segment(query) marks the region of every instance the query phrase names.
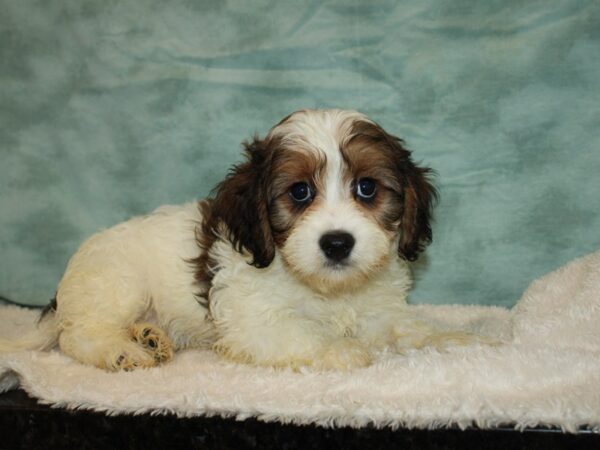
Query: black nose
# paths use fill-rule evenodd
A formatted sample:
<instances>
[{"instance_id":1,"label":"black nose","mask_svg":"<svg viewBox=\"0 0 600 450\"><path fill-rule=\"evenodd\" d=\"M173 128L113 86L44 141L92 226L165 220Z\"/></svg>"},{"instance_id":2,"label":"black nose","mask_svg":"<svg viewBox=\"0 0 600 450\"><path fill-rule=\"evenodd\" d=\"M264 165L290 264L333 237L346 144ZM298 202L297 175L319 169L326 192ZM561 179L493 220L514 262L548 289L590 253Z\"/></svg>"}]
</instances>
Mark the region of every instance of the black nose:
<instances>
[{"instance_id":1,"label":"black nose","mask_svg":"<svg viewBox=\"0 0 600 450\"><path fill-rule=\"evenodd\" d=\"M333 231L325 234L320 238L319 243L321 249L328 258L334 261L339 262L348 257L355 243L354 237L349 233L341 231Z\"/></svg>"}]
</instances>

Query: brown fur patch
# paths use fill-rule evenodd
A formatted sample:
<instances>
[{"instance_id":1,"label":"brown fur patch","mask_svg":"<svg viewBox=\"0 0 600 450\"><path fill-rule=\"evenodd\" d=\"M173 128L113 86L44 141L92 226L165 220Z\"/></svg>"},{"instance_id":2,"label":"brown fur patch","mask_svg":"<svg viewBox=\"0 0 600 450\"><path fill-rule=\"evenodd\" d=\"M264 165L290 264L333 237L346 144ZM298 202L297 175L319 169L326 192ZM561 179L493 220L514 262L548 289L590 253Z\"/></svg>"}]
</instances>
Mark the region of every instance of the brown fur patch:
<instances>
[{"instance_id":1,"label":"brown fur patch","mask_svg":"<svg viewBox=\"0 0 600 450\"><path fill-rule=\"evenodd\" d=\"M323 188L323 177L326 160L315 153L281 148L276 151L273 160L273 169L269 195L270 217L274 239L277 246L283 245L298 218L306 211L314 206L314 200L302 206L293 200L289 194L291 188L295 183L304 182L308 184L314 192L320 192Z\"/></svg>"},{"instance_id":2,"label":"brown fur patch","mask_svg":"<svg viewBox=\"0 0 600 450\"><path fill-rule=\"evenodd\" d=\"M202 219L201 223L197 224L196 231L196 241L200 251L199 256L189 262L195 269L195 277L199 287L196 297L203 306L208 307L208 293L212 279L214 275L214 269L218 264L210 256L209 251L214 242L217 237L209 230L207 218L211 216L212 199L207 199L198 202L198 207L200 211Z\"/></svg>"},{"instance_id":3,"label":"brown fur patch","mask_svg":"<svg viewBox=\"0 0 600 450\"><path fill-rule=\"evenodd\" d=\"M431 239L430 221L433 204L438 195L429 180L431 169L417 167L411 159L411 152L405 148L402 140L385 132L382 128L373 123L365 121L356 121L351 128L351 136L340 149L348 168L346 177L354 182L362 178L371 178L376 182L378 191L376 197L371 201L366 202L357 200L365 210L370 211L384 228L391 231L400 227L401 234L398 251L400 256L412 261L416 259L418 254Z\"/></svg>"},{"instance_id":4,"label":"brown fur patch","mask_svg":"<svg viewBox=\"0 0 600 450\"><path fill-rule=\"evenodd\" d=\"M275 256L275 246L270 225L267 194L271 176L272 156L278 140L272 139L261 140L255 137L251 142L244 142L246 161L232 168L226 178L213 190L214 198L199 204L202 214L202 221L197 232L197 242L202 253L193 262L196 268L196 279L202 285L209 285L214 275L215 261L211 261L210 249L217 239L227 239L238 252L246 250L252 255L252 264L259 268L268 266ZM200 293L199 297L206 297Z\"/></svg>"}]
</instances>

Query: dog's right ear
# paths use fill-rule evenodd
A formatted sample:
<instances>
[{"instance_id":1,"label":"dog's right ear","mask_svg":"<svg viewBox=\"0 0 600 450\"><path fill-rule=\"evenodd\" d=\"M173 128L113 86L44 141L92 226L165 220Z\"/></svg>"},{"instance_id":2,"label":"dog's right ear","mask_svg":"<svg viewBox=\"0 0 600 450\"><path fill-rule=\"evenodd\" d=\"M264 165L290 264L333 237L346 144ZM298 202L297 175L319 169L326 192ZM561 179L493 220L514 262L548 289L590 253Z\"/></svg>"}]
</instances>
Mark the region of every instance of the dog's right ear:
<instances>
[{"instance_id":1,"label":"dog's right ear","mask_svg":"<svg viewBox=\"0 0 600 450\"><path fill-rule=\"evenodd\" d=\"M256 137L251 141L244 144L247 161L232 168L227 176L215 189L215 197L209 207L209 217L205 217L203 231L216 235L223 232L222 224L226 226L227 236L236 250L241 252L244 248L251 253L253 257L251 264L259 268L264 268L272 262L275 254L275 246L271 230L268 212L268 186L272 156L272 151L269 147L267 139L263 140Z\"/></svg>"}]
</instances>

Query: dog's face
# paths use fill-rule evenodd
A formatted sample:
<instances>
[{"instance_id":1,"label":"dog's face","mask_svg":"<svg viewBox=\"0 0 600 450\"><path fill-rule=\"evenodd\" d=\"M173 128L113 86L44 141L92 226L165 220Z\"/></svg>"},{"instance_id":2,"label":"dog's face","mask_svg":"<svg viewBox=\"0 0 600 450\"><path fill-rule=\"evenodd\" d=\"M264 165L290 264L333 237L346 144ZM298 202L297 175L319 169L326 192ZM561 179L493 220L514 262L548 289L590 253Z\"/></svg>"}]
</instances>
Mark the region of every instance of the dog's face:
<instances>
[{"instance_id":1,"label":"dog's face","mask_svg":"<svg viewBox=\"0 0 600 450\"><path fill-rule=\"evenodd\" d=\"M211 208L210 226L214 231L220 222L226 224L233 244L252 253L254 266L267 267L278 251L288 270L316 291L325 294L343 292L365 282L385 266L394 254L412 261L431 238L430 215L435 190L426 178L430 169L419 168L412 162L409 151L403 148L402 141L388 134L376 124L357 112L336 110L313 111L306 110L294 113L275 126L264 140L256 138L245 146L249 161L236 167L220 185Z\"/></svg>"}]
</instances>

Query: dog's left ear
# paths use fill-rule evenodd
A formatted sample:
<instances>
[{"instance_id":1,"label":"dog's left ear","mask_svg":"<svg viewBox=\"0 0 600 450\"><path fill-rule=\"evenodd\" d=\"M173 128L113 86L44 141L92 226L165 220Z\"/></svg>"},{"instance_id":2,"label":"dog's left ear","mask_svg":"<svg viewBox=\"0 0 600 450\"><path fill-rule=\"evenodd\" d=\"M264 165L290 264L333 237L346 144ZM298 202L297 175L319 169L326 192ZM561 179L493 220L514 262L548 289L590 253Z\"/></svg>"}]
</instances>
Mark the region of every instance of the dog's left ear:
<instances>
[{"instance_id":1,"label":"dog's left ear","mask_svg":"<svg viewBox=\"0 0 600 450\"><path fill-rule=\"evenodd\" d=\"M268 179L270 175L271 158L272 153L268 147L268 141L255 138L250 142L244 143L247 161L233 168L225 179L216 187L216 195L210 207L210 228L213 233L217 233L221 222L227 226L228 236L236 250L241 251L243 247L252 254L253 258L251 264L259 268L264 268L271 263L275 255L275 244L272 236L268 212Z\"/></svg>"},{"instance_id":2,"label":"dog's left ear","mask_svg":"<svg viewBox=\"0 0 600 450\"><path fill-rule=\"evenodd\" d=\"M418 255L432 239L431 222L433 208L438 196L437 191L429 179L434 174L430 168L417 166L412 160L410 151L405 148L403 140L386 132L381 127L376 126L377 138L379 142L392 151L395 162L396 178L401 189L402 205L399 228L400 234L398 249L399 256L409 261L417 260Z\"/></svg>"},{"instance_id":3,"label":"dog's left ear","mask_svg":"<svg viewBox=\"0 0 600 450\"><path fill-rule=\"evenodd\" d=\"M410 151L405 148L403 140L386 132L383 128L372 122L359 121L354 124L353 136L362 138L362 145L379 147L389 158L388 163L392 165L393 169L397 193L401 203L400 207L399 228L400 235L398 247L398 253L400 257L410 261L416 260L419 254L432 239L431 224L432 210L437 198L437 191L430 181L430 177L433 173L432 169L417 166L412 160Z\"/></svg>"},{"instance_id":4,"label":"dog's left ear","mask_svg":"<svg viewBox=\"0 0 600 450\"><path fill-rule=\"evenodd\" d=\"M401 233L398 250L400 256L410 261L416 260L419 254L432 239L431 223L432 210L437 197L437 191L429 180L432 170L428 168L421 168L414 164L408 155L404 163L404 171L403 211L400 226Z\"/></svg>"}]
</instances>

